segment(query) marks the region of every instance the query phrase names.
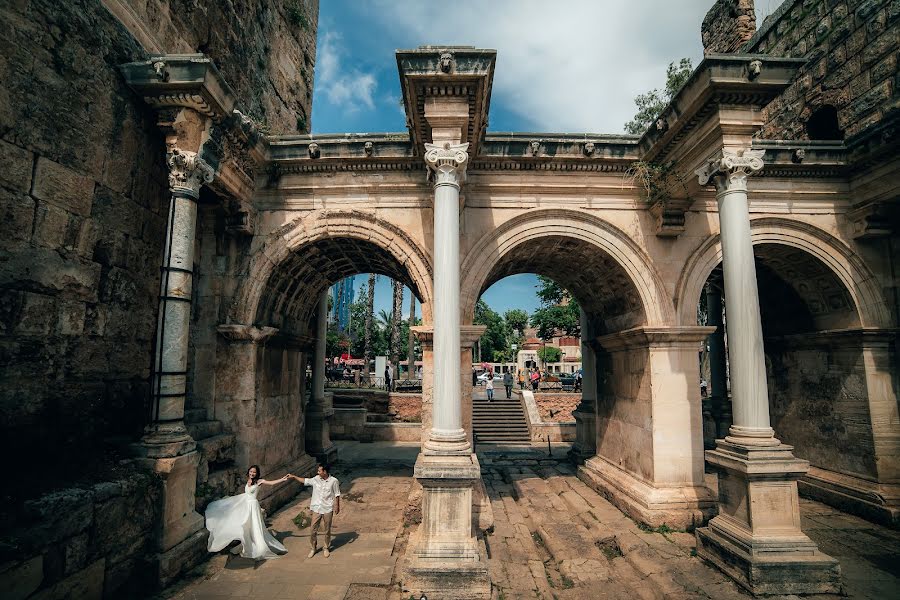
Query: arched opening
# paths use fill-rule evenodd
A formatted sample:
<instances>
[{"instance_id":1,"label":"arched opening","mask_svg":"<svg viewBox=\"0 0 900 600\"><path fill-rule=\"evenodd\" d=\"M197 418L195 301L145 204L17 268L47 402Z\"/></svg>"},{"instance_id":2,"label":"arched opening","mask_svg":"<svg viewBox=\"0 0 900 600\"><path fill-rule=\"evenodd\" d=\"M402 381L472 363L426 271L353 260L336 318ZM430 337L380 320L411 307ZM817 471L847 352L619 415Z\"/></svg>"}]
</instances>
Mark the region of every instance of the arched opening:
<instances>
[{"instance_id":1,"label":"arched opening","mask_svg":"<svg viewBox=\"0 0 900 600\"><path fill-rule=\"evenodd\" d=\"M714 501L703 483L703 464L699 398L699 344L706 330L695 327L676 328L664 323L665 315L672 315L648 260L616 229L579 212L570 215L531 214L506 225L476 243L463 265L463 322L472 322L477 299L495 283L514 274L531 273L549 278L571 293L583 311L582 360L592 362L595 374L593 384L585 376L583 400L576 412L575 450L585 461L578 476L631 516L647 524L689 527L710 517ZM586 347L595 356L586 358ZM556 218L566 222L556 227Z\"/></svg>"},{"instance_id":2,"label":"arched opening","mask_svg":"<svg viewBox=\"0 0 900 600\"><path fill-rule=\"evenodd\" d=\"M804 249L782 243L760 241L754 247L765 355L770 421L777 438L794 447L795 455L809 461L812 467L809 474L801 482L801 489L825 500L836 500L820 494L822 485L833 487L831 481L840 479L847 486L855 477L862 481L878 480L878 451L870 407L871 358L861 330L861 318L852 294L833 270L820 259ZM709 407L704 413L707 445L726 435L730 423L730 403L726 356L715 356L725 346L712 335L708 341L711 389ZM716 325L713 306L721 300L721 266L716 266L708 277L699 313L711 325ZM725 324L728 319L727 303L723 312ZM723 382L724 388L717 389L717 381Z\"/></svg>"},{"instance_id":3,"label":"arched opening","mask_svg":"<svg viewBox=\"0 0 900 600\"><path fill-rule=\"evenodd\" d=\"M319 308L331 287L351 276L374 274L386 281L395 280L415 298L420 318L429 320L430 268L421 251L407 238L367 215L317 214L307 220L297 221L275 232L248 260L247 271L251 274L235 292L235 299L228 312L231 322L219 327L221 336L217 354L217 384L214 414L236 438L234 449L238 470L249 464L260 464L265 472L279 471L300 472L314 465L313 456L326 456L319 451L332 446L328 430L333 423L336 437L365 438L366 411L348 411L337 416L330 392L313 398L312 375L319 366L334 386L346 387L334 373L343 370L343 364L327 370L324 353L321 365L316 362L317 342L320 337ZM369 277L356 277L364 285ZM420 426L414 424L418 440ZM355 368L362 373L362 364Z\"/></svg>"}]
</instances>

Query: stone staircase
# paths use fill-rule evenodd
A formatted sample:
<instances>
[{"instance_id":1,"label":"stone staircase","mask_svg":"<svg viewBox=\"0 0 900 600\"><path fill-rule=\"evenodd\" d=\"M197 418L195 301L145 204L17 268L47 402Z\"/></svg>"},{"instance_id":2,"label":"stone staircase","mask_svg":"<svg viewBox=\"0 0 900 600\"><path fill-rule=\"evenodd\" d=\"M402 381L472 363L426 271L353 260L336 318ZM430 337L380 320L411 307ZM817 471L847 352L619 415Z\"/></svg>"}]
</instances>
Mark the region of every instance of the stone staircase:
<instances>
[{"instance_id":1,"label":"stone staircase","mask_svg":"<svg viewBox=\"0 0 900 600\"><path fill-rule=\"evenodd\" d=\"M521 401L514 395L513 399L498 398L498 393L492 402L488 403L483 391L474 393L473 402L473 431L476 444L486 443L505 444L530 444L530 433ZM503 395L502 388L499 395Z\"/></svg>"},{"instance_id":2,"label":"stone staircase","mask_svg":"<svg viewBox=\"0 0 900 600\"><path fill-rule=\"evenodd\" d=\"M187 429L196 442L201 458L197 472L196 509L202 513L208 503L214 499L235 494L239 474L234 463L235 451L235 435L223 431L223 424L219 421L209 419L205 408L191 408L185 410L184 420Z\"/></svg>"}]
</instances>

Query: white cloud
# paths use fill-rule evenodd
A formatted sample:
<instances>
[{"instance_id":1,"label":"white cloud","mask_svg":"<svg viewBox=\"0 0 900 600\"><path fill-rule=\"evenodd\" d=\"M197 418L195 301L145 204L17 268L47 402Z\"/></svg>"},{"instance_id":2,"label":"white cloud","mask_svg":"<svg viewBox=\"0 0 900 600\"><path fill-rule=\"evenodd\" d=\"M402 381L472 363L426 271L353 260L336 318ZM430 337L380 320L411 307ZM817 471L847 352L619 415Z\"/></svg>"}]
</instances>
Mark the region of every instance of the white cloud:
<instances>
[{"instance_id":1,"label":"white cloud","mask_svg":"<svg viewBox=\"0 0 900 600\"><path fill-rule=\"evenodd\" d=\"M319 46L317 50L317 77L318 85L325 94L330 103L351 111L356 111L363 107L370 109L374 108L373 95L378 85L373 74L362 72L356 69L349 69L343 66L342 61L344 50L340 44L341 38L340 34L335 32L325 32L319 39Z\"/></svg>"},{"instance_id":2,"label":"white cloud","mask_svg":"<svg viewBox=\"0 0 900 600\"><path fill-rule=\"evenodd\" d=\"M417 0L379 0L370 8L372 17L396 39L410 42L410 46L425 44L471 45L498 50L492 105L499 103L522 119L534 131L619 132L635 112L634 96L664 85L667 63L689 56L696 67L702 55L699 26L714 0L561 0L550 2L543 0L457 0L450 4ZM781 0L766 0L777 5Z\"/></svg>"}]
</instances>

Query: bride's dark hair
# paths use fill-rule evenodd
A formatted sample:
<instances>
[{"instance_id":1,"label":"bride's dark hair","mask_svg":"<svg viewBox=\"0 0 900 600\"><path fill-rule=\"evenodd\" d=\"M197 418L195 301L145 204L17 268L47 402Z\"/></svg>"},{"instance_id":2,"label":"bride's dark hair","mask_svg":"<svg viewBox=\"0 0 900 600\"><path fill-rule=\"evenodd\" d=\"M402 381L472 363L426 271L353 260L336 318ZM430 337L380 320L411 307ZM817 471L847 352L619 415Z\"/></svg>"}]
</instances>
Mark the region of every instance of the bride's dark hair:
<instances>
[{"instance_id":1,"label":"bride's dark hair","mask_svg":"<svg viewBox=\"0 0 900 600\"><path fill-rule=\"evenodd\" d=\"M254 483L260 479L261 475L261 471L259 466L257 465L251 465L248 469L247 473L249 477L249 473L251 469L256 469L256 477L251 479Z\"/></svg>"}]
</instances>

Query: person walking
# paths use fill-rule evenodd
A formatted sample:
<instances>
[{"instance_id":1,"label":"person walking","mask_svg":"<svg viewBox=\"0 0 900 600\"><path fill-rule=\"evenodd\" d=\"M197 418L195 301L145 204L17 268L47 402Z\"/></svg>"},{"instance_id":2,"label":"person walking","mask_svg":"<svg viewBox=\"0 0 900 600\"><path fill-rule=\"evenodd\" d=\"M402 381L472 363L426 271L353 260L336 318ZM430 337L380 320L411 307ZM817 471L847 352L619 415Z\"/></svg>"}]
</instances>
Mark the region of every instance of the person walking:
<instances>
[{"instance_id":1,"label":"person walking","mask_svg":"<svg viewBox=\"0 0 900 600\"><path fill-rule=\"evenodd\" d=\"M525 370L520 368L517 373L517 377L520 389L524 390L525 384Z\"/></svg>"},{"instance_id":2,"label":"person walking","mask_svg":"<svg viewBox=\"0 0 900 600\"><path fill-rule=\"evenodd\" d=\"M473 365L472 370L472 386L475 387L478 385L476 368Z\"/></svg>"},{"instance_id":3,"label":"person walking","mask_svg":"<svg viewBox=\"0 0 900 600\"><path fill-rule=\"evenodd\" d=\"M503 383L505 388L506 394L506 398L509 399L511 398L511 394L513 383L513 375L508 371L503 374Z\"/></svg>"},{"instance_id":4,"label":"person walking","mask_svg":"<svg viewBox=\"0 0 900 600\"><path fill-rule=\"evenodd\" d=\"M390 392L392 388L393 371L392 367L390 363L388 363L385 368L384 374L385 382L385 387L386 391Z\"/></svg>"},{"instance_id":5,"label":"person walking","mask_svg":"<svg viewBox=\"0 0 900 600\"><path fill-rule=\"evenodd\" d=\"M317 475L312 478L301 478L294 475L288 475L302 484L313 488L310 504L310 510L314 514L310 528L310 541L311 549L307 558L311 558L317 553L317 538L320 528L324 529L325 540L323 553L325 558L329 558L333 516L340 513L340 496L339 481L329 474L329 468L327 464L319 463L317 469Z\"/></svg>"},{"instance_id":6,"label":"person walking","mask_svg":"<svg viewBox=\"0 0 900 600\"><path fill-rule=\"evenodd\" d=\"M539 384L540 380L540 373L536 367L532 372L530 377L531 381L532 389L534 392L538 391Z\"/></svg>"},{"instance_id":7,"label":"person walking","mask_svg":"<svg viewBox=\"0 0 900 600\"><path fill-rule=\"evenodd\" d=\"M491 402L493 400L494 392L493 377L492 373L488 373L488 377L486 380L486 389L488 402Z\"/></svg>"}]
</instances>

